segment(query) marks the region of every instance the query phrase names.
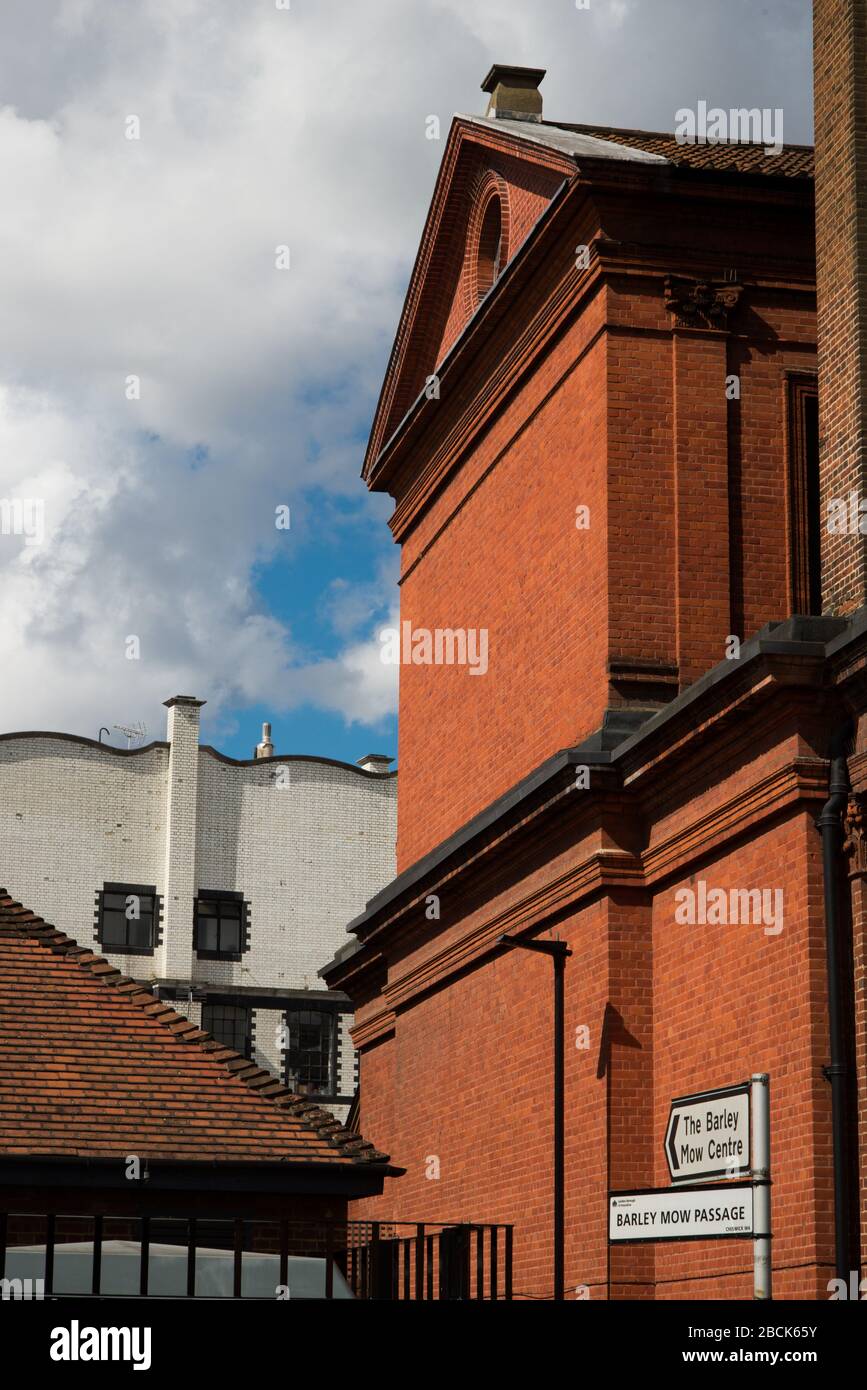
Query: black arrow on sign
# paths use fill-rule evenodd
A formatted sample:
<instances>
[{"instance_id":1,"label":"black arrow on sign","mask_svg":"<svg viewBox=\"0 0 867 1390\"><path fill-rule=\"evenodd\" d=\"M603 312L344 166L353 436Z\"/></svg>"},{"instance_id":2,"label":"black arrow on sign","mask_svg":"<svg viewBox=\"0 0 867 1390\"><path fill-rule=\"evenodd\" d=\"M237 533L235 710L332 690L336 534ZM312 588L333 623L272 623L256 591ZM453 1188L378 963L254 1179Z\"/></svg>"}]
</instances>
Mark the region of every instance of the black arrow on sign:
<instances>
[{"instance_id":1,"label":"black arrow on sign","mask_svg":"<svg viewBox=\"0 0 867 1390\"><path fill-rule=\"evenodd\" d=\"M676 1133L680 1118L679 1113L675 1113L668 1139L668 1148L671 1165L673 1170L679 1169L679 1163L674 1142Z\"/></svg>"}]
</instances>

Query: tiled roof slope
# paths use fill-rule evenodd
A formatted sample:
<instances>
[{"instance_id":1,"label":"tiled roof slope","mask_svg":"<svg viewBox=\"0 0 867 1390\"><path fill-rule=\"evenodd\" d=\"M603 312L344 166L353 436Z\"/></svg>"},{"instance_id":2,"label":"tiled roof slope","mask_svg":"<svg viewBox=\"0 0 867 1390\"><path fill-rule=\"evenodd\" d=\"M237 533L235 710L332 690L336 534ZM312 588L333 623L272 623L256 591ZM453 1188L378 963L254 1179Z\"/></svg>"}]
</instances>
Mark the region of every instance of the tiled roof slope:
<instances>
[{"instance_id":1,"label":"tiled roof slope","mask_svg":"<svg viewBox=\"0 0 867 1390\"><path fill-rule=\"evenodd\" d=\"M572 131L662 156L674 164L694 168L790 177L812 178L814 167L813 148L808 146L786 145L778 155L768 155L761 143L733 142L679 144L674 134L557 122L555 128Z\"/></svg>"},{"instance_id":2,"label":"tiled roof slope","mask_svg":"<svg viewBox=\"0 0 867 1390\"><path fill-rule=\"evenodd\" d=\"M131 1154L154 1160L252 1161L331 1164L338 1168L387 1163L388 1157L339 1124L331 1114L288 1091L273 1075L214 1040L138 984L16 902L0 888L0 1155L121 1158Z\"/></svg>"}]
</instances>

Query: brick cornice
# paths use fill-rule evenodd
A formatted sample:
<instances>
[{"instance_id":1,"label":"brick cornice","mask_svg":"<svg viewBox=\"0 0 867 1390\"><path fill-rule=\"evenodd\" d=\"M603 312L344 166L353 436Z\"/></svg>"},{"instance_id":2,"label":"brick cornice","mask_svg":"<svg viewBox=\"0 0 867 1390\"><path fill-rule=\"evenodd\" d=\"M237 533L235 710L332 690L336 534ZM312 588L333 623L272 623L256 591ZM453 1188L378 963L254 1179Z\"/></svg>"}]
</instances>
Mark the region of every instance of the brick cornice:
<instances>
[{"instance_id":1,"label":"brick cornice","mask_svg":"<svg viewBox=\"0 0 867 1390\"><path fill-rule=\"evenodd\" d=\"M590 243L591 262L588 268L577 269L572 251L574 227L573 200L588 199L593 190L578 177L536 249L542 274L560 263L564 268L518 336L490 351L486 374L485 353L505 315L511 323L536 274L536 262L529 261L499 304L493 302L460 343L440 382L440 397L420 401L417 416L378 460L367 478L370 487L389 487L397 501L389 524L396 541L403 542L432 499L472 451L497 414L534 371L552 343L610 282L625 277L654 282L661 302L678 287L685 291L704 283L718 284L721 297L730 301L734 287L714 280L698 257L678 256L675 274L671 247L617 242L597 234ZM622 323L606 308L604 319L545 395L548 400L606 333L667 336L695 333L756 340L755 329L743 333L737 322L684 324L673 314L657 327ZM749 296L759 298L763 292L803 294L813 302L816 294L808 269L795 262L784 270L752 266L749 277ZM420 449L418 445L434 421L437 434ZM478 389L465 391L471 371L480 379ZM451 380L460 385L457 408L451 402ZM401 576L404 580L421 557L423 550ZM496 457L487 467L483 477L496 465ZM738 299L747 286L738 283Z\"/></svg>"},{"instance_id":2,"label":"brick cornice","mask_svg":"<svg viewBox=\"0 0 867 1390\"><path fill-rule=\"evenodd\" d=\"M619 887L644 887L644 881L640 861L632 855L616 849L598 849L577 865L518 901L511 904L414 968L392 979L382 992L394 1012L406 1005L412 997L432 987L448 976L465 968L494 946L501 934L515 935L534 929L541 929L552 917L597 895L601 890Z\"/></svg>"},{"instance_id":3,"label":"brick cornice","mask_svg":"<svg viewBox=\"0 0 867 1390\"><path fill-rule=\"evenodd\" d=\"M479 848L469 847L463 859L422 877L411 892L390 904L359 928L360 950L335 972L327 971L330 986L349 988L364 979L373 956L381 965L388 946L400 941L402 950L430 926L424 915L424 899L431 893L484 900L486 885L499 881L502 892L504 867L528 862L536 852L535 868L544 863L552 825L562 826L563 813L575 815L575 842L593 832L600 841L567 870L503 906L404 973L379 982L379 994L392 1013L488 952L500 934L542 930L565 912L577 910L611 888L649 891L762 822L817 807L827 794L827 762L800 754L746 785L707 812L693 816L669 835L632 853L604 842L605 825L634 826L633 837L646 838L663 786L667 809L694 804L696 766L708 767L711 748L731 766L736 765L738 749L748 748L759 726L765 733L800 709L806 717L817 718L816 690L805 689L817 675L801 668L801 686L788 684L796 677L789 654L779 654L779 679L760 671L748 689L731 688L728 702L709 694L715 706L704 718L695 710L691 722L669 726L670 746L655 747L653 737L623 764L624 785L618 788L615 768L593 769L587 800L578 802L567 785Z\"/></svg>"},{"instance_id":4,"label":"brick cornice","mask_svg":"<svg viewBox=\"0 0 867 1390\"><path fill-rule=\"evenodd\" d=\"M391 491L399 501L391 526L398 537L403 536L415 513L415 477L404 497L400 477L402 462L429 420L442 416L447 397L441 377L439 398L418 397L401 424L391 421L391 439L386 438L385 427L392 407L384 405L404 362L432 249L438 236L449 185L455 174L458 145L445 156L428 226L423 237L365 460L363 476L371 488ZM562 171L571 175L569 190L557 209L550 207L521 248L523 274L527 262L549 263L555 250L552 241L564 211L570 213L572 199L596 195L622 198L632 191L650 195L659 185L658 166L626 166L608 161L582 161L579 173L573 160L565 159ZM674 192L691 200L737 198L746 202L801 207L812 197L812 182L793 185L790 179L778 188L772 179L732 181L728 176L679 172ZM467 349L477 350L499 308L508 309L518 292L516 285L498 286L456 345L466 373ZM768 276L780 287L813 291L813 267L782 261L759 252L751 256L753 275ZM672 248L641 247L629 246L632 261L673 273L714 278L714 269L705 265L691 266L689 251L674 253ZM546 331L546 321L554 311L563 286L559 283L538 317L518 342L533 344L533 335ZM426 479L434 470L440 483L438 460L451 441L466 440L466 416L444 441L433 445L437 455L423 472ZM487 415L490 382L485 382L485 396L480 395L469 415ZM577 278L574 257L564 258L565 276L573 290ZM509 352L513 370L525 370L518 343ZM596 237L593 248L616 248L618 244ZM451 356L440 366L445 374L457 366ZM478 127L470 127L469 138L476 140ZM503 291L503 305L493 303ZM504 355L500 351L495 359L499 367ZM498 371L496 376L508 379L508 372ZM622 258L627 248L614 252Z\"/></svg>"},{"instance_id":5,"label":"brick cornice","mask_svg":"<svg viewBox=\"0 0 867 1390\"><path fill-rule=\"evenodd\" d=\"M655 845L641 856L645 883L651 887L669 875L680 873L689 862L719 850L732 837L784 812L801 802L819 803L827 797L827 762L822 759L799 757L755 782L703 816L698 817Z\"/></svg>"},{"instance_id":6,"label":"brick cornice","mask_svg":"<svg viewBox=\"0 0 867 1390\"><path fill-rule=\"evenodd\" d=\"M369 1014L361 1021L357 1020L350 1030L350 1035L356 1049L382 1041L395 1033L396 1017L393 1009L384 1006Z\"/></svg>"},{"instance_id":7,"label":"brick cornice","mask_svg":"<svg viewBox=\"0 0 867 1390\"><path fill-rule=\"evenodd\" d=\"M798 758L757 781L710 812L692 820L646 852L636 856L617 849L598 848L573 867L486 918L458 938L402 973L393 973L381 992L383 1007L352 1031L359 1046L393 1028L396 1015L418 996L438 986L494 949L501 934L519 935L543 930L564 913L580 911L608 889L657 890L667 878L684 875L691 865L711 853L718 853L728 841L768 820L796 810L800 805L818 806L827 794L827 763L820 759ZM423 922L421 903L412 904Z\"/></svg>"}]
</instances>

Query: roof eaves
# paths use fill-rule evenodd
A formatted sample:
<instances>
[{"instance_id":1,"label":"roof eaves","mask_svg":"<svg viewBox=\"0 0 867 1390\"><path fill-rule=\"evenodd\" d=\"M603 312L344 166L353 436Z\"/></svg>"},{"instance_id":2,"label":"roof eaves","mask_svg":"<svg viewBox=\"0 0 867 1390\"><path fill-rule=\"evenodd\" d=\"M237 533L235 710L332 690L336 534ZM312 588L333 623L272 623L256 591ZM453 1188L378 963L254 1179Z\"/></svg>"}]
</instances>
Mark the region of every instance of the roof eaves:
<instances>
[{"instance_id":1,"label":"roof eaves","mask_svg":"<svg viewBox=\"0 0 867 1390\"><path fill-rule=\"evenodd\" d=\"M580 161L581 157L647 164L667 165L671 162L664 156L554 124L460 114L455 118L483 128L495 129L522 141L554 150Z\"/></svg>"}]
</instances>

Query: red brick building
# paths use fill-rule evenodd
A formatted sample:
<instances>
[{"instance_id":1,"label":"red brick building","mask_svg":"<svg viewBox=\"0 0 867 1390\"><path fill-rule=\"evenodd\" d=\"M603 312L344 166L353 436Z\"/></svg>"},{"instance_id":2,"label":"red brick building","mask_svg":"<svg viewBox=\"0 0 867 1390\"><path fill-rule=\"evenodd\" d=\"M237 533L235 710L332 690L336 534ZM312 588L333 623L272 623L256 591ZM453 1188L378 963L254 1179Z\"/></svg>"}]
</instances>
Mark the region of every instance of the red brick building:
<instances>
[{"instance_id":1,"label":"red brick building","mask_svg":"<svg viewBox=\"0 0 867 1390\"><path fill-rule=\"evenodd\" d=\"M410 625L400 683L399 876L350 927L354 940L322 974L355 1001L363 1131L408 1171L381 1196L353 1204L354 1214L515 1223L515 1296L552 1297L551 962L498 945L501 936L566 942L566 1298L751 1298L753 1253L748 1241L608 1247L608 1190L668 1186L663 1142L670 1098L767 1072L771 1079L774 1297L824 1298L836 1264L857 1269L867 1065L863 818L859 793L867 788L863 536L826 532L821 517L840 493L828 449L848 458L847 488L864 486L842 432L846 420L862 445L860 339L832 294L862 304L858 244L863 205L859 142L840 133L858 125L865 28L860 0L843 44L819 0L816 130L839 165L819 206L837 253L820 272L822 354L849 353L845 393L825 398L820 465L817 414L816 244L812 150L737 144L679 144L673 136L544 121L537 70L492 69L488 116L454 119L373 427L363 477L395 499L391 528L401 548L401 622ZM831 892L838 1130L832 1134L825 890ZM847 752L852 793L831 803L826 861L815 823ZM461 663L456 631L487 632L487 669ZM450 630L452 664L436 664L422 636Z\"/></svg>"}]
</instances>

